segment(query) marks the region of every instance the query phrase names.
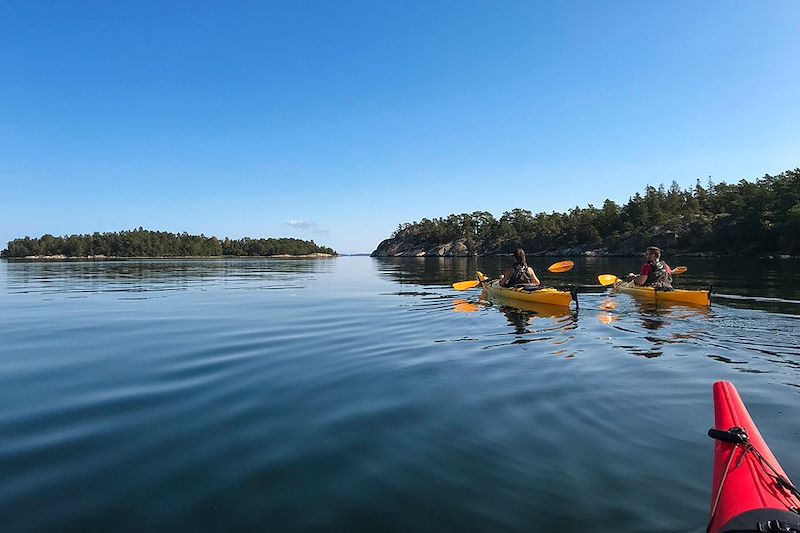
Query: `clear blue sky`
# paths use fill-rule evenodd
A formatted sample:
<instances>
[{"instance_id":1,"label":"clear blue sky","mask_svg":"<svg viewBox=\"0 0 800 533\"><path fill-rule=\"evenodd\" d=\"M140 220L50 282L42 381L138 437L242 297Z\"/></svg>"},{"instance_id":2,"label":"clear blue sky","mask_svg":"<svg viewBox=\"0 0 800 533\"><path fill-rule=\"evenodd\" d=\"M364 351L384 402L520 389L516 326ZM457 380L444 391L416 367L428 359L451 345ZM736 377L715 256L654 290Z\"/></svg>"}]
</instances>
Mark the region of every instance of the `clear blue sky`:
<instances>
[{"instance_id":1,"label":"clear blue sky","mask_svg":"<svg viewBox=\"0 0 800 533\"><path fill-rule=\"evenodd\" d=\"M0 1L0 249L14 237L113 231L137 227L223 236L292 236L317 240L346 253L369 252L401 222L477 210L500 214L515 207L544 212L601 203L607 196L621 203L648 184L693 184L696 178L733 181L800 166L800 1L645 2L339 1L238 2L226 1Z\"/></svg>"}]
</instances>

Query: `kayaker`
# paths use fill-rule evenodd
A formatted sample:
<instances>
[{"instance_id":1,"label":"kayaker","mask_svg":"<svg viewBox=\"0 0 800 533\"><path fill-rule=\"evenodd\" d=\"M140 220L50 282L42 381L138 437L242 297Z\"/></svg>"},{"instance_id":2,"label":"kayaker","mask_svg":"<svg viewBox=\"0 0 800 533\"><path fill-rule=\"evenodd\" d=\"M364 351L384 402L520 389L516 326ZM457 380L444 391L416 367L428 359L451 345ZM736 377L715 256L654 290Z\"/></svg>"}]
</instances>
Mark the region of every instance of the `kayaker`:
<instances>
[{"instance_id":1,"label":"kayaker","mask_svg":"<svg viewBox=\"0 0 800 533\"><path fill-rule=\"evenodd\" d=\"M541 284L533 269L527 263L524 250L519 246L514 253L515 264L507 269L501 277L500 284L505 287L514 287L524 285L531 285L540 286Z\"/></svg>"},{"instance_id":2,"label":"kayaker","mask_svg":"<svg viewBox=\"0 0 800 533\"><path fill-rule=\"evenodd\" d=\"M649 286L664 289L672 289L672 270L665 262L661 260L661 252L660 248L653 246L649 246L644 253L645 263L642 265L639 276L633 273L628 274L628 278L633 281L635 285L642 286Z\"/></svg>"}]
</instances>

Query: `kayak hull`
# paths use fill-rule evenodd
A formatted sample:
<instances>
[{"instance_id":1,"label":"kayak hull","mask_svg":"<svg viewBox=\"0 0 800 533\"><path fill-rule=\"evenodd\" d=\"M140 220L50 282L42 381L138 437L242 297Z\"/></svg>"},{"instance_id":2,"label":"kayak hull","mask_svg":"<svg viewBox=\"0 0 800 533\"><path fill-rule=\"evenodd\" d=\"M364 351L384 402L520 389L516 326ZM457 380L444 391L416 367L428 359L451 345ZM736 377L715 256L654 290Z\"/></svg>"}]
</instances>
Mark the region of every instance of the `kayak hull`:
<instances>
[{"instance_id":1,"label":"kayak hull","mask_svg":"<svg viewBox=\"0 0 800 533\"><path fill-rule=\"evenodd\" d=\"M710 291L706 290L689 290L675 289L670 291L656 290L652 287L647 287L637 286L630 282L619 282L613 287L618 291L642 298L658 302L672 302L703 306L710 306Z\"/></svg>"},{"instance_id":2,"label":"kayak hull","mask_svg":"<svg viewBox=\"0 0 800 533\"><path fill-rule=\"evenodd\" d=\"M745 446L715 440L712 500L711 504L713 515L708 532L719 533L738 531L759 531L758 524L774 520L796 525L800 523L800 514L792 512L792 508L800 508L800 500L777 484L775 480L767 474L768 468L763 466L753 452L745 453ZM750 443L777 472L788 479L758 430L734 386L728 382L716 382L713 387L715 411L715 428L725 431L738 426L747 432ZM714 511L714 503L719 498Z\"/></svg>"},{"instance_id":3,"label":"kayak hull","mask_svg":"<svg viewBox=\"0 0 800 533\"><path fill-rule=\"evenodd\" d=\"M572 300L572 296L570 292L562 291L552 288L544 288L531 291L518 288L512 288L500 287L499 281L495 280L490 282L485 282L484 286L487 290L490 298L494 298L532 303L545 304L554 306L569 307Z\"/></svg>"}]
</instances>

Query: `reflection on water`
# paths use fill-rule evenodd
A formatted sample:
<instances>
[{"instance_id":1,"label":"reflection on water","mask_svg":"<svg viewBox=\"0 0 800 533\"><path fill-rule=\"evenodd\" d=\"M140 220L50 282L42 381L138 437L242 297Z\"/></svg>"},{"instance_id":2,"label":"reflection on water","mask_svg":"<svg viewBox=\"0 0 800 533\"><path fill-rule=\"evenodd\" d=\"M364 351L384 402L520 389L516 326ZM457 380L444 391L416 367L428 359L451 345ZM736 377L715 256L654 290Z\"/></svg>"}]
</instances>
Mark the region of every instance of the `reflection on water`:
<instances>
[{"instance_id":1,"label":"reflection on water","mask_svg":"<svg viewBox=\"0 0 800 533\"><path fill-rule=\"evenodd\" d=\"M619 320L619 316L609 313L599 313L598 318L599 322L604 325L610 325Z\"/></svg>"},{"instance_id":2,"label":"reflection on water","mask_svg":"<svg viewBox=\"0 0 800 533\"><path fill-rule=\"evenodd\" d=\"M606 311L613 311L617 309L618 305L618 303L610 299L606 299L608 300L604 300L600 305L599 308Z\"/></svg>"},{"instance_id":3,"label":"reflection on water","mask_svg":"<svg viewBox=\"0 0 800 533\"><path fill-rule=\"evenodd\" d=\"M544 271L557 258L531 258L545 284L580 288L581 310L515 301L488 300L480 289L457 293L449 284L474 278L476 270L496 275L508 260L501 258L421 259L340 258L335 260L200 260L49 263L0 262L0 496L3 530L139 530L584 531L588 522L594 531L702 531L709 507L712 446L704 435L712 420L710 383L721 378L734 381L788 474L800 477L800 425L795 414L800 392L800 319L797 262L721 262L681 258L690 270L679 279L683 287L712 283L722 292L740 297L713 299L711 308L654 304L596 286L596 274L635 270L635 258L587 258L563 275ZM657 490L631 492L631 480Z\"/></svg>"},{"instance_id":4,"label":"reflection on water","mask_svg":"<svg viewBox=\"0 0 800 533\"><path fill-rule=\"evenodd\" d=\"M481 310L481 306L477 304L461 299L456 299L453 303L453 311L457 313L472 313L477 312Z\"/></svg>"},{"instance_id":5,"label":"reflection on water","mask_svg":"<svg viewBox=\"0 0 800 533\"><path fill-rule=\"evenodd\" d=\"M800 313L800 259L752 259L748 258L724 259L694 258L683 257L673 263L686 264L689 270L674 280L674 287L685 289L706 289L710 285L714 287L712 301L725 305L793 313ZM474 258L373 258L380 275L399 283L441 286L459 281L476 279L476 271L480 270L491 277L498 274L509 265L510 258L496 257ZM570 272L554 274L546 270L551 263L560 258L544 257L528 258L546 286L578 286L582 293L607 293L608 289L597 285L597 275L603 273L619 275L639 268L639 259L624 257L590 257L574 259L576 265Z\"/></svg>"},{"instance_id":6,"label":"reflection on water","mask_svg":"<svg viewBox=\"0 0 800 533\"><path fill-rule=\"evenodd\" d=\"M267 262L251 259L230 259L206 260L139 260L117 261L62 261L38 262L16 261L5 262L7 279L6 287L9 294L30 292L49 293L141 292L187 290L192 288L205 289L224 284L228 289L242 288L251 289L286 289L302 287L294 273L307 274L306 279L313 279L314 274L330 270L333 261L320 261L315 266L306 260L284 260ZM252 281L265 282L253 286Z\"/></svg>"}]
</instances>

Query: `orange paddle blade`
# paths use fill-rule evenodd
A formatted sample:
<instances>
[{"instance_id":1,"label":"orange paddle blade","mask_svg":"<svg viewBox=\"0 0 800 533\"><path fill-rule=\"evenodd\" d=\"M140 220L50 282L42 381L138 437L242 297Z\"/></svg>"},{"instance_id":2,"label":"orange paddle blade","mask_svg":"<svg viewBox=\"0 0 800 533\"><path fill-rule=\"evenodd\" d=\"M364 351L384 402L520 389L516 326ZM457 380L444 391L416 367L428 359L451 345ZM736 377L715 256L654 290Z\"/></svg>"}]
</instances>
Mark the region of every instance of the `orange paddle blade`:
<instances>
[{"instance_id":1,"label":"orange paddle blade","mask_svg":"<svg viewBox=\"0 0 800 533\"><path fill-rule=\"evenodd\" d=\"M614 275L608 274L602 274L598 276L598 280L601 285L606 286L614 284L618 281L622 281Z\"/></svg>"},{"instance_id":2,"label":"orange paddle blade","mask_svg":"<svg viewBox=\"0 0 800 533\"><path fill-rule=\"evenodd\" d=\"M568 261L563 261L552 264L548 269L550 272L557 273L561 273L569 271L574 267L574 262L567 260Z\"/></svg>"},{"instance_id":3,"label":"orange paddle blade","mask_svg":"<svg viewBox=\"0 0 800 533\"><path fill-rule=\"evenodd\" d=\"M476 287L480 285L480 281L476 280L468 281L457 282L452 284L453 288L460 291L471 289Z\"/></svg>"},{"instance_id":4,"label":"orange paddle blade","mask_svg":"<svg viewBox=\"0 0 800 533\"><path fill-rule=\"evenodd\" d=\"M689 269L685 266L680 266L676 267L671 271L673 275L679 275L684 273Z\"/></svg>"}]
</instances>

